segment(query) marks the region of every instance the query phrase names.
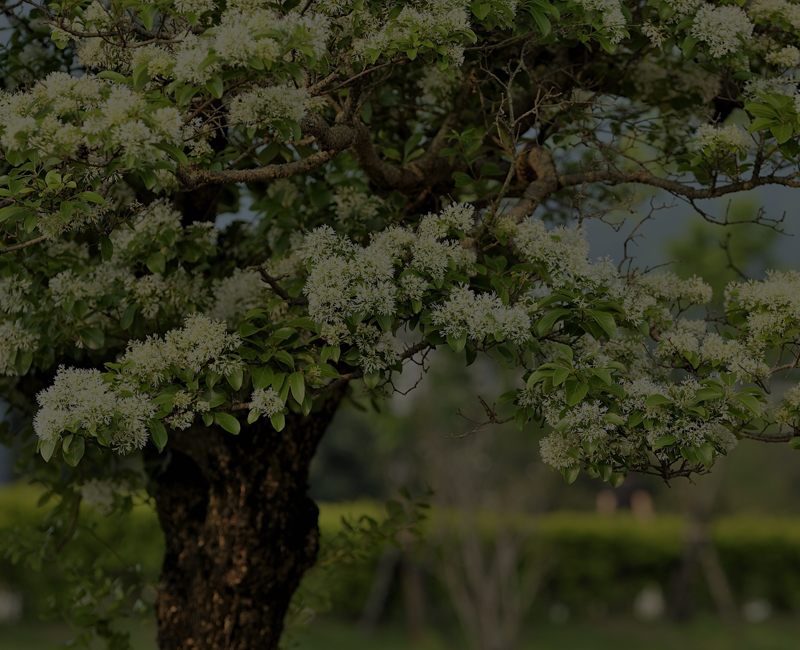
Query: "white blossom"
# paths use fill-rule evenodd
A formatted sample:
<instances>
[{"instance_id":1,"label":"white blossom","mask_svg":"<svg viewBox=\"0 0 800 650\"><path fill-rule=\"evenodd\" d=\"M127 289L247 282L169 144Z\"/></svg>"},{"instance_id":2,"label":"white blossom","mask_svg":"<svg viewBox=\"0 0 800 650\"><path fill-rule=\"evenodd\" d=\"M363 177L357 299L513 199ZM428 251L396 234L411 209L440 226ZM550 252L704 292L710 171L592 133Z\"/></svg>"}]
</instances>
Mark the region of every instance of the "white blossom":
<instances>
[{"instance_id":1,"label":"white blossom","mask_svg":"<svg viewBox=\"0 0 800 650\"><path fill-rule=\"evenodd\" d=\"M66 368L62 364L59 368L53 383L50 387L38 393L36 397L39 407L33 422L34 429L40 439L49 442L57 442L66 431L77 433L80 429L94 436L97 430L115 424L111 431L111 444L119 452L124 453L133 449L143 447L148 438L146 423L157 411L148 396L137 393L124 397L117 395L102 377L99 370Z\"/></svg>"},{"instance_id":2,"label":"white blossom","mask_svg":"<svg viewBox=\"0 0 800 650\"><path fill-rule=\"evenodd\" d=\"M0 323L0 374L5 375L16 375L17 373L14 368L12 358L20 352L30 352L35 351L39 337L37 333L26 330L22 325L20 321L2 320Z\"/></svg>"},{"instance_id":3,"label":"white blossom","mask_svg":"<svg viewBox=\"0 0 800 650\"><path fill-rule=\"evenodd\" d=\"M741 43L740 39L747 40L752 34L754 25L740 7L731 5L721 6L714 6L710 4L704 4L697 13L691 31L692 36L708 44L711 56L717 58L737 51Z\"/></svg>"},{"instance_id":4,"label":"white blossom","mask_svg":"<svg viewBox=\"0 0 800 650\"><path fill-rule=\"evenodd\" d=\"M186 317L184 327L168 331L163 339L151 335L144 341L131 341L121 361L124 365L124 373L155 388L167 380L171 373L171 366L198 372L206 365L212 369L218 368L230 371L237 367L241 367L241 360L231 357L230 353L241 345L241 340L238 334L228 334L225 322L213 321L199 312Z\"/></svg>"},{"instance_id":5,"label":"white blossom","mask_svg":"<svg viewBox=\"0 0 800 650\"><path fill-rule=\"evenodd\" d=\"M253 391L250 400L250 410L255 411L262 415L269 417L280 412L285 406L278 394L272 387L267 389L257 389Z\"/></svg>"}]
</instances>

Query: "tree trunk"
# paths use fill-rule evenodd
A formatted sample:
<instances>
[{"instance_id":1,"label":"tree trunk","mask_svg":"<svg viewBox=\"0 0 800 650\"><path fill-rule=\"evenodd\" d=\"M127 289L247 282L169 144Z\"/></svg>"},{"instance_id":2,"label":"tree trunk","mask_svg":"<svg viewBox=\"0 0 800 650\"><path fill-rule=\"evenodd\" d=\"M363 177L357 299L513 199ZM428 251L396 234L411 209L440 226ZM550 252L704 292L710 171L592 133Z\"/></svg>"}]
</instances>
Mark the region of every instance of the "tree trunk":
<instances>
[{"instance_id":1,"label":"tree trunk","mask_svg":"<svg viewBox=\"0 0 800 650\"><path fill-rule=\"evenodd\" d=\"M266 418L244 427L237 437L216 427L195 426L171 433L166 468L157 478L156 508L167 542L156 607L160 650L271 650L278 647L287 608L304 572L315 564L318 548L318 508L306 494L309 466L318 443L331 420L342 394L329 397L320 410L306 417L288 415L283 432L275 432Z\"/></svg>"}]
</instances>

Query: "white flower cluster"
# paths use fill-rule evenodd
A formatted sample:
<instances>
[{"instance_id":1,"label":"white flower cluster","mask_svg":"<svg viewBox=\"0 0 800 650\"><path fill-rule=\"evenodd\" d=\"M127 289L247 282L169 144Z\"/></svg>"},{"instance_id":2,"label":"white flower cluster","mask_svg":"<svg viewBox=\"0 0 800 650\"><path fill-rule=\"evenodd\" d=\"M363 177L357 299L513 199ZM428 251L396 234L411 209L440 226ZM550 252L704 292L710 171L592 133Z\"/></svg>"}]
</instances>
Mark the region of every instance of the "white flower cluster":
<instances>
[{"instance_id":1,"label":"white flower cluster","mask_svg":"<svg viewBox=\"0 0 800 650\"><path fill-rule=\"evenodd\" d=\"M250 401L250 412L254 411L261 415L269 417L280 412L285 406L285 405L276 391L271 387L267 389L257 389L253 391Z\"/></svg>"},{"instance_id":2,"label":"white flower cluster","mask_svg":"<svg viewBox=\"0 0 800 650\"><path fill-rule=\"evenodd\" d=\"M220 25L214 29L213 48L218 55L224 58L232 65L246 65L253 56L269 61L275 60L283 54L284 46L273 38L279 35L287 41L292 40L309 46L317 58L323 57L330 34L329 19L323 15L311 13L301 15L301 11L293 11L284 16L272 10L255 6L243 7L230 7L222 16Z\"/></svg>"},{"instance_id":3,"label":"white flower cluster","mask_svg":"<svg viewBox=\"0 0 800 650\"><path fill-rule=\"evenodd\" d=\"M266 307L269 295L267 287L257 271L245 270L237 268L230 277L213 281L213 307L207 312L211 318L227 322L229 326L235 325L238 319L252 309L259 307Z\"/></svg>"},{"instance_id":4,"label":"white flower cluster","mask_svg":"<svg viewBox=\"0 0 800 650\"><path fill-rule=\"evenodd\" d=\"M35 350L38 340L38 334L26 330L19 321L3 320L0 323L0 374L9 376L18 374L14 368L14 361L18 352L31 352Z\"/></svg>"},{"instance_id":5,"label":"white flower cluster","mask_svg":"<svg viewBox=\"0 0 800 650\"><path fill-rule=\"evenodd\" d=\"M310 97L306 88L296 88L290 85L282 85L246 91L239 94L230 101L229 108L230 121L234 124L238 123L250 126L264 126L276 121L289 119L300 123L307 110Z\"/></svg>"},{"instance_id":6,"label":"white flower cluster","mask_svg":"<svg viewBox=\"0 0 800 650\"><path fill-rule=\"evenodd\" d=\"M587 11L596 11L602 13L604 28L609 32L611 43L619 43L625 35L625 30L627 23L622 11L621 4L621 0L577 0Z\"/></svg>"},{"instance_id":7,"label":"white flower cluster","mask_svg":"<svg viewBox=\"0 0 800 650\"><path fill-rule=\"evenodd\" d=\"M639 275L629 280L627 284L620 287L612 287L612 294L621 299L627 319L635 324L642 322L648 313L658 322L672 322L672 316L668 307L681 302L698 305L710 302L713 297L713 289L700 278L696 276L686 280L681 279L673 273L662 272Z\"/></svg>"},{"instance_id":8,"label":"white flower cluster","mask_svg":"<svg viewBox=\"0 0 800 650\"><path fill-rule=\"evenodd\" d=\"M199 15L207 11L211 11L217 7L217 3L212 0L174 0L174 5L176 10L182 13L194 13Z\"/></svg>"},{"instance_id":9,"label":"white flower cluster","mask_svg":"<svg viewBox=\"0 0 800 650\"><path fill-rule=\"evenodd\" d=\"M746 11L755 19L768 20L776 18L786 20L790 25L796 29L800 29L800 4L787 0L754 0L747 5Z\"/></svg>"},{"instance_id":10,"label":"white flower cluster","mask_svg":"<svg viewBox=\"0 0 800 650\"><path fill-rule=\"evenodd\" d=\"M798 82L792 77L793 71L773 78L754 77L746 81L743 91L744 98L748 101L759 102L764 101L757 95L764 94L778 94L792 96L797 92L798 86Z\"/></svg>"},{"instance_id":11,"label":"white flower cluster","mask_svg":"<svg viewBox=\"0 0 800 650\"><path fill-rule=\"evenodd\" d=\"M728 371L736 374L749 381L764 379L770 377L770 369L764 360L763 345L751 343L749 347L737 340L726 340L718 334L706 331L706 322L702 320L693 321L679 319L670 330L664 332L658 345L658 353L664 359L676 354L691 353L696 354L701 362L706 363L718 362L724 365Z\"/></svg>"},{"instance_id":12,"label":"white flower cluster","mask_svg":"<svg viewBox=\"0 0 800 650\"><path fill-rule=\"evenodd\" d=\"M31 303L25 300L31 286L31 280L15 275L7 277L0 277L0 311L6 314L13 314L30 311Z\"/></svg>"},{"instance_id":13,"label":"white flower cluster","mask_svg":"<svg viewBox=\"0 0 800 650\"><path fill-rule=\"evenodd\" d=\"M752 136L748 135L745 129L739 125L733 124L719 126L704 124L697 128L695 139L700 149L709 149L712 151L719 149L727 150L737 155L745 153L753 147L754 143Z\"/></svg>"},{"instance_id":14,"label":"white flower cluster","mask_svg":"<svg viewBox=\"0 0 800 650\"><path fill-rule=\"evenodd\" d=\"M380 371L400 361L403 347L400 341L389 332L383 332L372 324L358 323L355 333L351 334L347 327L343 323L327 324L322 324L321 338L331 345L355 345L360 353L358 364L366 373Z\"/></svg>"},{"instance_id":15,"label":"white flower cluster","mask_svg":"<svg viewBox=\"0 0 800 650\"><path fill-rule=\"evenodd\" d=\"M426 0L415 5L405 6L397 17L388 22L375 24L371 31L353 44L356 54L363 55L370 50L384 51L389 48L392 44L409 38L412 34L420 41L428 40L439 46L444 46L451 61L459 67L463 61L464 46L453 41L456 34L470 29L470 3L466 0ZM516 7L516 2L507 2L508 8L514 11Z\"/></svg>"},{"instance_id":16,"label":"white flower cluster","mask_svg":"<svg viewBox=\"0 0 800 650\"><path fill-rule=\"evenodd\" d=\"M562 226L549 230L541 220L530 217L518 225L506 223L502 226L512 234L516 247L528 261L543 265L550 277L546 283L556 289L572 282L578 285L612 284L617 276L616 270L607 260L593 265L588 259L589 247L585 232L582 228Z\"/></svg>"},{"instance_id":17,"label":"white flower cluster","mask_svg":"<svg viewBox=\"0 0 800 650\"><path fill-rule=\"evenodd\" d=\"M494 292L477 294L464 285L460 285L453 288L446 302L434 307L431 314L433 324L441 326L443 333L457 338L465 334L474 341L481 342L489 335L494 335L497 340L510 340L518 344L524 343L531 335L531 320L526 310L519 306L506 306Z\"/></svg>"},{"instance_id":18,"label":"white flower cluster","mask_svg":"<svg viewBox=\"0 0 800 650\"><path fill-rule=\"evenodd\" d=\"M399 289L395 280L395 265L406 265L411 273L435 280L441 280L452 262L457 269L470 270L475 258L473 253L462 248L459 241L446 239L449 230L467 231L472 225L473 209L470 205L451 205L438 215L431 214L423 217L416 232L394 226L373 235L368 247L357 246L347 237L338 235L328 226L321 227L308 234L299 253L301 258L312 266L303 291L309 300L309 316L317 322L340 323L355 313L385 315L395 314L397 301L405 297ZM416 294L419 288L411 282L411 288ZM405 255L411 258L406 264L402 259Z\"/></svg>"},{"instance_id":19,"label":"white flower cluster","mask_svg":"<svg viewBox=\"0 0 800 650\"><path fill-rule=\"evenodd\" d=\"M4 95L0 101L0 143L9 150L34 147L47 157L58 151L74 156L81 145L95 156L119 151L153 161L162 158L162 153L150 146L158 142L177 144L181 141L182 118L175 107L162 107L149 110L143 96L124 85L110 84L91 75L75 76L61 72L54 72L38 82L29 92ZM47 106L51 111L42 111Z\"/></svg>"},{"instance_id":20,"label":"white flower cluster","mask_svg":"<svg viewBox=\"0 0 800 650\"><path fill-rule=\"evenodd\" d=\"M97 430L110 428L112 447L122 454L134 449L142 448L148 439L147 422L157 410L148 396L136 392L117 394L102 377L99 370L67 368L60 366L52 386L38 393L36 398L40 408L34 417L33 426L39 438L49 442L57 442L65 432L78 433L80 429L91 435L97 435Z\"/></svg>"},{"instance_id":21,"label":"white flower cluster","mask_svg":"<svg viewBox=\"0 0 800 650\"><path fill-rule=\"evenodd\" d=\"M708 44L711 56L717 58L738 50L742 40L748 40L752 35L754 26L744 11L740 7L731 5L717 6L706 4L700 8L695 17L691 32L692 36Z\"/></svg>"},{"instance_id":22,"label":"white flower cluster","mask_svg":"<svg viewBox=\"0 0 800 650\"><path fill-rule=\"evenodd\" d=\"M452 78L437 68L432 66L427 66L422 69L420 78L418 79L417 84L422 93L419 99L424 105L437 108L441 110L449 110L452 106L452 96L458 88L460 84L460 75L453 75Z\"/></svg>"},{"instance_id":23,"label":"white flower cluster","mask_svg":"<svg viewBox=\"0 0 800 650\"><path fill-rule=\"evenodd\" d=\"M167 332L163 339L149 335L145 341L132 341L121 361L123 365L123 375L131 382L142 382L154 388L168 381L173 372L173 367L198 373L205 367L214 372L226 375L241 367L242 361L230 354L242 344L238 334L228 334L225 322L213 321L206 316L196 313L186 317L184 327Z\"/></svg>"},{"instance_id":24,"label":"white flower cluster","mask_svg":"<svg viewBox=\"0 0 800 650\"><path fill-rule=\"evenodd\" d=\"M766 280L760 281L751 280L743 283L730 283L725 291L726 307L730 309L735 301L739 307L747 312L747 323L751 339L766 339L774 335L782 336L790 329L795 328L800 320L800 274L796 271L769 271Z\"/></svg>"},{"instance_id":25,"label":"white flower cluster","mask_svg":"<svg viewBox=\"0 0 800 650\"><path fill-rule=\"evenodd\" d=\"M676 18L679 18L693 12L697 7L705 3L705 0L665 0L676 12Z\"/></svg>"},{"instance_id":26,"label":"white flower cluster","mask_svg":"<svg viewBox=\"0 0 800 650\"><path fill-rule=\"evenodd\" d=\"M337 223L341 227L348 230L364 225L376 217L384 206L384 202L378 195L370 195L351 186L339 188L334 196L333 201L336 206L335 210Z\"/></svg>"},{"instance_id":27,"label":"white flower cluster","mask_svg":"<svg viewBox=\"0 0 800 650\"><path fill-rule=\"evenodd\" d=\"M113 511L115 495L128 496L131 492L131 486L127 481L114 478L106 478L102 479L92 478L79 487L80 494L84 504L90 507L99 514L104 516L109 514Z\"/></svg>"},{"instance_id":28,"label":"white flower cluster","mask_svg":"<svg viewBox=\"0 0 800 650\"><path fill-rule=\"evenodd\" d=\"M193 422L197 413L204 413L210 411L210 406L209 402L198 399L198 391L180 390L174 394L172 402L172 411L170 415L164 419L164 423L168 424L174 429L187 429Z\"/></svg>"},{"instance_id":29,"label":"white flower cluster","mask_svg":"<svg viewBox=\"0 0 800 650\"><path fill-rule=\"evenodd\" d=\"M769 53L766 57L767 61L774 64L782 67L793 68L800 66L800 50L796 47L792 45L789 45L776 52Z\"/></svg>"}]
</instances>

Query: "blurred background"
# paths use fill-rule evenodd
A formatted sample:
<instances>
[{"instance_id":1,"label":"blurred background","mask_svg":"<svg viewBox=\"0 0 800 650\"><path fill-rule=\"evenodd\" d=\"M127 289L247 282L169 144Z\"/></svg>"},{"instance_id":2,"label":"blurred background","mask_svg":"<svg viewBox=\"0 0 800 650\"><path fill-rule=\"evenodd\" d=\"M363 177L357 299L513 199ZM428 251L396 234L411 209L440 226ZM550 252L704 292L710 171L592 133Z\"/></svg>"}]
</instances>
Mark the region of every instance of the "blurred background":
<instances>
[{"instance_id":1,"label":"blurred background","mask_svg":"<svg viewBox=\"0 0 800 650\"><path fill-rule=\"evenodd\" d=\"M795 649L800 633L800 457L786 446L744 441L707 476L665 484L655 477L630 476L619 489L583 476L570 486L539 460L538 443L544 432L530 425L520 432L512 425L479 425L487 418L481 399L491 406L503 392L518 386L520 379L489 358L480 358L470 367L448 351L436 351L423 367L408 366L390 400L375 399L356 385L352 403L340 412L324 439L312 469L311 493L320 505L323 542L320 566L308 573L289 619L286 648L536 650L575 649ZM109 579L109 594L138 580L130 601L145 617L124 623L135 650L155 650L154 625L145 616L153 602L163 544L153 511L145 504L112 518L86 511L89 532L62 550L68 560L57 566L42 560L39 572L23 556L49 531L45 506L37 507L42 491L14 478L14 447L0 447L0 523L0 571L0 649L41 650L56 648L78 633L58 618L64 598L81 598L75 580L102 568ZM627 250L641 269L672 261L671 270L684 278L700 274L712 285L721 306L724 286L744 273L758 279L769 269L799 268L790 222L785 233L746 223L721 228L677 204L656 213L638 229ZM706 206L733 221L747 222L761 208L777 218L790 196L772 190L749 199ZM623 243L639 221L614 222L614 215L605 215L619 230L595 221L586 222L593 255L621 258ZM639 219L661 204L655 194Z\"/></svg>"}]
</instances>

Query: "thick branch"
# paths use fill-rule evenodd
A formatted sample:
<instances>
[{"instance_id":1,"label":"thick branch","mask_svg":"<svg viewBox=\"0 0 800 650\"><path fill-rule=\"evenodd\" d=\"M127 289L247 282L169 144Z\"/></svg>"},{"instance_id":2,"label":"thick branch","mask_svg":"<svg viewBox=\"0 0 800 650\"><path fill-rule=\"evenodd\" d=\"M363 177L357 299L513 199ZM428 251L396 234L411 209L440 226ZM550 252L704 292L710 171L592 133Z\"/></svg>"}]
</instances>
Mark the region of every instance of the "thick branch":
<instances>
[{"instance_id":1,"label":"thick branch","mask_svg":"<svg viewBox=\"0 0 800 650\"><path fill-rule=\"evenodd\" d=\"M341 152L337 150L330 150L326 151L319 151L304 159L282 164L270 165L256 169L212 171L190 167L179 167L176 174L180 182L188 189L193 189L200 185L217 185L243 183L259 183L280 178L286 178L308 173L322 166L337 156Z\"/></svg>"},{"instance_id":2,"label":"thick branch","mask_svg":"<svg viewBox=\"0 0 800 650\"><path fill-rule=\"evenodd\" d=\"M279 285L278 280L281 278L275 278L269 275L266 270L268 263L266 263L261 265L248 267L248 270L254 270L259 272L266 283L269 284L275 294L293 305L308 305L308 300L303 297L292 297Z\"/></svg>"},{"instance_id":3,"label":"thick branch","mask_svg":"<svg viewBox=\"0 0 800 650\"><path fill-rule=\"evenodd\" d=\"M517 177L529 183L522 196L517 203L507 214L518 223L527 217L531 216L540 203L553 193L558 190L559 181L551 155L543 148L534 146L525 154L518 157L517 164Z\"/></svg>"},{"instance_id":4,"label":"thick branch","mask_svg":"<svg viewBox=\"0 0 800 650\"><path fill-rule=\"evenodd\" d=\"M744 437L750 439L764 442L777 443L784 443L789 441L798 436L794 433L780 434L776 435L758 434L749 433L744 431L738 432Z\"/></svg>"},{"instance_id":5,"label":"thick branch","mask_svg":"<svg viewBox=\"0 0 800 650\"><path fill-rule=\"evenodd\" d=\"M718 187L703 189L693 187L681 182L659 177L645 170L618 171L613 169L593 172L585 172L563 175L558 177L558 184L562 187L581 185L592 183L604 183L610 185L633 183L645 184L664 189L672 193L693 200L715 198L736 192L747 191L757 187L772 184L795 188L800 187L800 180L792 176L766 176Z\"/></svg>"},{"instance_id":6,"label":"thick branch","mask_svg":"<svg viewBox=\"0 0 800 650\"><path fill-rule=\"evenodd\" d=\"M472 93L476 80L475 73L469 73L455 101L454 109L450 111L423 155L416 161L411 163L406 167L395 166L384 161L379 155L372 143L369 129L364 124L359 124L352 150L360 167L377 188L387 190L398 190L407 193L425 186L430 187L444 179L450 179L453 170L439 156L440 151L445 147L448 137L457 125Z\"/></svg>"},{"instance_id":7,"label":"thick branch","mask_svg":"<svg viewBox=\"0 0 800 650\"><path fill-rule=\"evenodd\" d=\"M47 240L49 238L44 235L28 241L15 245L0 249L0 255L29 247L40 243Z\"/></svg>"}]
</instances>

